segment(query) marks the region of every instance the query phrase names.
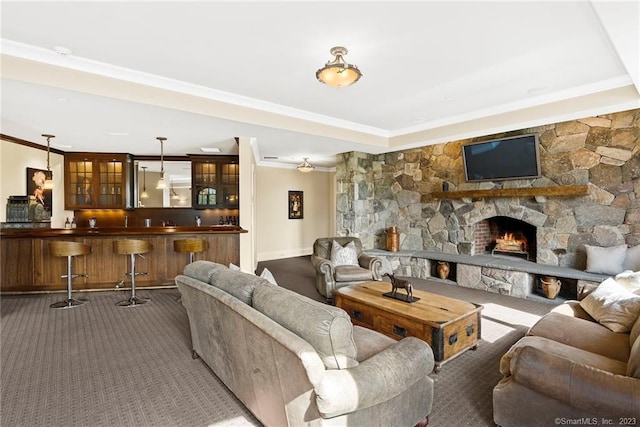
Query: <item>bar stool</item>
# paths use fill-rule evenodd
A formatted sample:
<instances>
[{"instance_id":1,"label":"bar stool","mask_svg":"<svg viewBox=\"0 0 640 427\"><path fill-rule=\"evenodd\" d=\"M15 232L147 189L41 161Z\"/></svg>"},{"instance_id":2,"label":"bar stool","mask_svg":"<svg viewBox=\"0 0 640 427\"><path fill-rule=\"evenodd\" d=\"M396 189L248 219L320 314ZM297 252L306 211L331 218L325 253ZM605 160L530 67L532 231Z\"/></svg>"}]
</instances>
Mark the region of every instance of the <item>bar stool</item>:
<instances>
[{"instance_id":1,"label":"bar stool","mask_svg":"<svg viewBox=\"0 0 640 427\"><path fill-rule=\"evenodd\" d=\"M188 253L188 263L193 263L195 259L195 253L202 252L206 250L208 246L206 240L200 239L180 239L174 241L174 251L180 253ZM176 301L180 303L182 298L180 296Z\"/></svg>"},{"instance_id":2,"label":"bar stool","mask_svg":"<svg viewBox=\"0 0 640 427\"><path fill-rule=\"evenodd\" d=\"M64 241L54 241L49 243L49 249L52 256L61 257L67 257L67 275L61 275L61 278L67 278L67 298L63 301L57 302L50 305L51 308L56 308L65 309L79 306L88 302L86 299L80 299L72 297L72 280L77 277L87 277L87 274L73 274L72 269L72 257L85 255L91 252L91 246L80 242Z\"/></svg>"},{"instance_id":3,"label":"bar stool","mask_svg":"<svg viewBox=\"0 0 640 427\"><path fill-rule=\"evenodd\" d=\"M137 297L135 283L137 275L145 275L149 273L145 272L136 272L135 266L136 256L137 255L144 258L141 254L148 253L150 249L149 241L129 239L125 239L121 240L115 240L113 243L113 249L114 253L121 254L130 255L130 271L123 274L131 277L131 289L132 293L130 298L116 303L117 306L126 307L132 307L143 304L151 300L148 298Z\"/></svg>"},{"instance_id":4,"label":"bar stool","mask_svg":"<svg viewBox=\"0 0 640 427\"><path fill-rule=\"evenodd\" d=\"M188 253L188 263L193 263L195 259L195 253L204 252L207 248L207 241L202 239L180 239L174 241L174 251L180 253Z\"/></svg>"}]
</instances>

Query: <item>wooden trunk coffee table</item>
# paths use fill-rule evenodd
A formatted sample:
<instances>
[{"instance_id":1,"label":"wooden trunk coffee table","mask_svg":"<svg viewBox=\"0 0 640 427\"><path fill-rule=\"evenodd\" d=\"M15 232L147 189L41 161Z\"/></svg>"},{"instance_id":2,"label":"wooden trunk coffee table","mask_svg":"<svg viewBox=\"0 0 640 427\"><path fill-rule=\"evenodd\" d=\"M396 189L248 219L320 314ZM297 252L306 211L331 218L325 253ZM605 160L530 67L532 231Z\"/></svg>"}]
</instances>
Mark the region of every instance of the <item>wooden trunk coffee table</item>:
<instances>
[{"instance_id":1,"label":"wooden trunk coffee table","mask_svg":"<svg viewBox=\"0 0 640 427\"><path fill-rule=\"evenodd\" d=\"M333 292L336 306L345 310L350 316L354 324L372 329L398 340L411 335L430 343L434 354L436 373L440 371L442 364L469 349L476 349L481 336L480 323L482 306L452 298L413 289L413 296L419 298L417 302L409 303L382 296L391 290L391 284L383 281L374 281L341 288Z\"/></svg>"}]
</instances>

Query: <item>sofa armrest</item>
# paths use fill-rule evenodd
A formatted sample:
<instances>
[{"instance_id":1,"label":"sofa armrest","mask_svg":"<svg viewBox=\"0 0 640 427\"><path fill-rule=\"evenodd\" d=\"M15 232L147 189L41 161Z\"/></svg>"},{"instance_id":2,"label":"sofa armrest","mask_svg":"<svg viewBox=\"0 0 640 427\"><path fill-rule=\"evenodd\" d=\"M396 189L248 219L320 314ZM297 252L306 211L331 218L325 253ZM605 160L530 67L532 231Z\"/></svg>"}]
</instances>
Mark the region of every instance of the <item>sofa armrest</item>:
<instances>
[{"instance_id":1,"label":"sofa armrest","mask_svg":"<svg viewBox=\"0 0 640 427\"><path fill-rule=\"evenodd\" d=\"M534 345L523 345L509 351L508 356L501 363L501 371L505 374L510 375L512 380L532 390L588 413L612 417L620 416L631 417L640 417L640 379L610 372L572 360L566 355L554 353Z\"/></svg>"},{"instance_id":2,"label":"sofa armrest","mask_svg":"<svg viewBox=\"0 0 640 427\"><path fill-rule=\"evenodd\" d=\"M354 367L340 370L327 370L319 384L314 385L317 406L323 417L328 418L370 407L393 398L409 388L419 381L425 378L432 383L428 375L434 368L434 358L432 350L426 342L413 337L407 337L389 347ZM430 396L425 396L425 400L429 401ZM432 386L430 391L432 396Z\"/></svg>"},{"instance_id":3,"label":"sofa armrest","mask_svg":"<svg viewBox=\"0 0 640 427\"><path fill-rule=\"evenodd\" d=\"M311 261L316 271L323 274L328 274L333 275L334 267L331 261L328 259L320 257L314 255L311 257Z\"/></svg>"},{"instance_id":4,"label":"sofa armrest","mask_svg":"<svg viewBox=\"0 0 640 427\"><path fill-rule=\"evenodd\" d=\"M372 271L373 275L373 280L377 281L382 280L382 268L383 266L382 261L379 257L367 255L365 254L361 254L358 259L359 265L362 267Z\"/></svg>"}]
</instances>

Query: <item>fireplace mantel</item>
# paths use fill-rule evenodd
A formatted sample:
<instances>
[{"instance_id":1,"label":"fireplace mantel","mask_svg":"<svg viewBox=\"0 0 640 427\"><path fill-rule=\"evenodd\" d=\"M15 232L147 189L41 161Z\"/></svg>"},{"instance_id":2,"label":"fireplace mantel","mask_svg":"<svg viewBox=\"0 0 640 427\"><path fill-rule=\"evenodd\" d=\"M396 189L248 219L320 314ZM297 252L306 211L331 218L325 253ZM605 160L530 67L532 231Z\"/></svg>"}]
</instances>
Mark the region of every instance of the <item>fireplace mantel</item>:
<instances>
[{"instance_id":1,"label":"fireplace mantel","mask_svg":"<svg viewBox=\"0 0 640 427\"><path fill-rule=\"evenodd\" d=\"M567 186L539 187L511 188L506 188L482 190L439 191L434 192L422 195L423 202L435 199L450 199L477 198L518 197L524 197L547 196L547 197L578 196L588 195L590 188L586 185L571 185Z\"/></svg>"}]
</instances>

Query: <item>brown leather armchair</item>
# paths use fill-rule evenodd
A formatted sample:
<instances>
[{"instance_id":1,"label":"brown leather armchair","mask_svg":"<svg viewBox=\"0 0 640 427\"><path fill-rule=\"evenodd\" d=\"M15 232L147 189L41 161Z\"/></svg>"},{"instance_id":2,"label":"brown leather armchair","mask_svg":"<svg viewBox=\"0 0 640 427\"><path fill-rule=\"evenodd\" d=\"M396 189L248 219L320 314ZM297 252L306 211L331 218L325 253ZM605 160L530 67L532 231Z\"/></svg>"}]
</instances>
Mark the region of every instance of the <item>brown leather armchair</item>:
<instances>
[{"instance_id":1,"label":"brown leather armchair","mask_svg":"<svg viewBox=\"0 0 640 427\"><path fill-rule=\"evenodd\" d=\"M362 253L362 244L359 238L355 237L328 237L326 238L320 238L315 241L313 248L313 254L311 260L314 266L316 274L316 286L319 292L329 300L333 298L331 291L341 287L367 281L377 280L382 280L382 259ZM360 265L347 265L335 266L331 261L331 254L332 244L334 240L343 247L349 243L354 242L356 248L358 263Z\"/></svg>"}]
</instances>

